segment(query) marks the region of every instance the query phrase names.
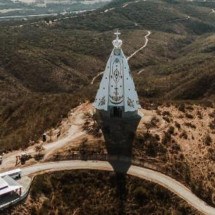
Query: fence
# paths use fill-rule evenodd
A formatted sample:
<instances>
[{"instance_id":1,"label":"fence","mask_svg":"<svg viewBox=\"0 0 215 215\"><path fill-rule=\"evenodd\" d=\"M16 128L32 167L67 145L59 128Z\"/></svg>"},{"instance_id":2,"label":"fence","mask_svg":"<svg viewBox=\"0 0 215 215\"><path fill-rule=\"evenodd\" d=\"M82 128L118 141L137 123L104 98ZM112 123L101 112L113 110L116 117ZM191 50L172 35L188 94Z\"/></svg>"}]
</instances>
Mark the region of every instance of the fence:
<instances>
[{"instance_id":1,"label":"fence","mask_svg":"<svg viewBox=\"0 0 215 215\"><path fill-rule=\"evenodd\" d=\"M145 159L139 158L128 157L126 156L117 155L99 154L85 154L83 155L79 153L75 154L72 154L68 156L64 157L59 156L55 157L54 161L67 160L83 160L88 161L86 160L101 161L109 161L107 162L115 161L129 163L132 165L134 165L144 167L158 171L161 167L155 161L157 160L155 159L148 159L147 157L147 162ZM156 165L152 164L152 163L156 163Z\"/></svg>"},{"instance_id":2,"label":"fence","mask_svg":"<svg viewBox=\"0 0 215 215\"><path fill-rule=\"evenodd\" d=\"M25 189L21 196L11 201L4 204L0 205L0 211L4 211L3 210L12 206L18 203L23 200L27 197L30 190L31 184L30 182L27 187Z\"/></svg>"}]
</instances>

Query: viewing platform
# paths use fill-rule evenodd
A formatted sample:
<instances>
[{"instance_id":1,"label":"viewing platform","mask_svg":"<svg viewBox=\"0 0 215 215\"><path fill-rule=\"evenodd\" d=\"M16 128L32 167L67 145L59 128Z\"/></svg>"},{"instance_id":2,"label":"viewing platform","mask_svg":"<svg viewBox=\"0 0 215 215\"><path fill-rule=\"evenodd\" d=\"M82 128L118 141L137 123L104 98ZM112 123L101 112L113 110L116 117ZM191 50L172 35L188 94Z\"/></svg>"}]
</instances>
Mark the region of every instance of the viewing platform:
<instances>
[{"instance_id":1,"label":"viewing platform","mask_svg":"<svg viewBox=\"0 0 215 215\"><path fill-rule=\"evenodd\" d=\"M27 177L26 176L22 178L21 175L21 171L20 169L16 169L14 170L2 173L0 173L0 211L9 207L10 206L15 204L24 199L27 195L32 181L31 178Z\"/></svg>"}]
</instances>

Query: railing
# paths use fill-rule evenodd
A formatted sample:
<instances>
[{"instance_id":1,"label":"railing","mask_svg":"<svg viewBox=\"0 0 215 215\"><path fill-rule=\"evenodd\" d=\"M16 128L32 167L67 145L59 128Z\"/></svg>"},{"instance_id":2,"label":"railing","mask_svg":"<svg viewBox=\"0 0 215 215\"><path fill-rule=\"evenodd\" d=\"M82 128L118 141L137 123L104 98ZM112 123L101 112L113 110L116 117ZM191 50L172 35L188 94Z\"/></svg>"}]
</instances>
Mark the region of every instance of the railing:
<instances>
[{"instance_id":1,"label":"railing","mask_svg":"<svg viewBox=\"0 0 215 215\"><path fill-rule=\"evenodd\" d=\"M9 207L18 203L23 200L27 197L30 190L31 184L30 182L29 184L25 190L20 197L17 198L7 203L0 205L0 211L2 211L7 208L9 208Z\"/></svg>"},{"instance_id":2,"label":"railing","mask_svg":"<svg viewBox=\"0 0 215 215\"><path fill-rule=\"evenodd\" d=\"M55 157L54 159L55 161L66 160L84 160L103 161L109 161L107 162L116 161L129 163L132 165L134 165L144 167L158 171L160 168L159 164L153 165L150 161L154 163L155 163L156 159L147 159L147 161L144 159L140 158L136 158L124 156L117 155L99 154L83 154L85 155L79 154L71 154L71 155L63 157L59 156L61 155Z\"/></svg>"}]
</instances>

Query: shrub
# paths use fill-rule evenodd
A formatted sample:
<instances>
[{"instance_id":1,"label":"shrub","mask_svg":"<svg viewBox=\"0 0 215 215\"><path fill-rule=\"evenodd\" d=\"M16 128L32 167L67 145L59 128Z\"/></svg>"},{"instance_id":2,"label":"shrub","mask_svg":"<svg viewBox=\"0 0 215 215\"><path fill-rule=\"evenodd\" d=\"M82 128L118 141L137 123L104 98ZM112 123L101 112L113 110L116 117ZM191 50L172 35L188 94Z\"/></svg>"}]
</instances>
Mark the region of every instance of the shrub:
<instances>
[{"instance_id":1,"label":"shrub","mask_svg":"<svg viewBox=\"0 0 215 215\"><path fill-rule=\"evenodd\" d=\"M215 119L215 111L214 111L208 115L210 116L210 117L214 119Z\"/></svg>"},{"instance_id":2,"label":"shrub","mask_svg":"<svg viewBox=\"0 0 215 215\"><path fill-rule=\"evenodd\" d=\"M204 138L204 141L203 141L206 146L210 146L212 142L212 139L208 133Z\"/></svg>"},{"instance_id":3,"label":"shrub","mask_svg":"<svg viewBox=\"0 0 215 215\"><path fill-rule=\"evenodd\" d=\"M202 114L198 109L197 114L198 118L201 119L203 118Z\"/></svg>"},{"instance_id":4,"label":"shrub","mask_svg":"<svg viewBox=\"0 0 215 215\"><path fill-rule=\"evenodd\" d=\"M185 113L186 109L185 108L185 104L183 103L178 106L178 110Z\"/></svg>"},{"instance_id":5,"label":"shrub","mask_svg":"<svg viewBox=\"0 0 215 215\"><path fill-rule=\"evenodd\" d=\"M162 140L162 144L166 145L171 142L171 134L167 133L169 132L164 132L164 135Z\"/></svg>"},{"instance_id":6,"label":"shrub","mask_svg":"<svg viewBox=\"0 0 215 215\"><path fill-rule=\"evenodd\" d=\"M34 155L34 159L37 161L39 161L43 159L44 155L43 153L36 153L38 154Z\"/></svg>"},{"instance_id":7,"label":"shrub","mask_svg":"<svg viewBox=\"0 0 215 215\"><path fill-rule=\"evenodd\" d=\"M164 116L171 116L171 115L169 111L165 111L161 114Z\"/></svg>"},{"instance_id":8,"label":"shrub","mask_svg":"<svg viewBox=\"0 0 215 215\"><path fill-rule=\"evenodd\" d=\"M210 160L215 161L215 149L211 148L209 148L208 151L208 155Z\"/></svg>"},{"instance_id":9,"label":"shrub","mask_svg":"<svg viewBox=\"0 0 215 215\"><path fill-rule=\"evenodd\" d=\"M215 130L215 119L211 122L210 123L209 125L210 129Z\"/></svg>"},{"instance_id":10,"label":"shrub","mask_svg":"<svg viewBox=\"0 0 215 215\"><path fill-rule=\"evenodd\" d=\"M187 131L183 131L180 135L179 137L184 139L188 139L188 136L186 132Z\"/></svg>"},{"instance_id":11,"label":"shrub","mask_svg":"<svg viewBox=\"0 0 215 215\"><path fill-rule=\"evenodd\" d=\"M163 118L166 122L170 123L170 121L169 117L165 116L163 116Z\"/></svg>"},{"instance_id":12,"label":"shrub","mask_svg":"<svg viewBox=\"0 0 215 215\"><path fill-rule=\"evenodd\" d=\"M191 128L196 129L196 126L189 122L188 123L184 123L186 126Z\"/></svg>"},{"instance_id":13,"label":"shrub","mask_svg":"<svg viewBox=\"0 0 215 215\"><path fill-rule=\"evenodd\" d=\"M177 122L175 122L175 126L179 129L181 129L181 125Z\"/></svg>"},{"instance_id":14,"label":"shrub","mask_svg":"<svg viewBox=\"0 0 215 215\"><path fill-rule=\"evenodd\" d=\"M154 127L156 127L158 122L159 122L159 119L154 116L151 120L151 125Z\"/></svg>"},{"instance_id":15,"label":"shrub","mask_svg":"<svg viewBox=\"0 0 215 215\"><path fill-rule=\"evenodd\" d=\"M148 198L149 194L148 190L143 187L137 187L134 191L134 197L136 201L140 204L146 203L150 200Z\"/></svg>"},{"instance_id":16,"label":"shrub","mask_svg":"<svg viewBox=\"0 0 215 215\"><path fill-rule=\"evenodd\" d=\"M48 196L48 194L49 196L52 190L52 187L49 180L43 175L39 177L37 177L33 183L33 185L30 192L32 198L34 199L42 193Z\"/></svg>"},{"instance_id":17,"label":"shrub","mask_svg":"<svg viewBox=\"0 0 215 215\"><path fill-rule=\"evenodd\" d=\"M191 114L187 113L186 112L185 116L190 119L193 119L194 118Z\"/></svg>"},{"instance_id":18,"label":"shrub","mask_svg":"<svg viewBox=\"0 0 215 215\"><path fill-rule=\"evenodd\" d=\"M175 128L172 126L171 125L167 131L170 135L173 135L174 133Z\"/></svg>"},{"instance_id":19,"label":"shrub","mask_svg":"<svg viewBox=\"0 0 215 215\"><path fill-rule=\"evenodd\" d=\"M157 143L151 142L148 144L147 150L146 148L146 153L148 156L155 157L157 156L157 151L158 153L157 148Z\"/></svg>"},{"instance_id":20,"label":"shrub","mask_svg":"<svg viewBox=\"0 0 215 215\"><path fill-rule=\"evenodd\" d=\"M189 105L185 107L187 108L186 109L191 111L194 110L193 106Z\"/></svg>"}]
</instances>

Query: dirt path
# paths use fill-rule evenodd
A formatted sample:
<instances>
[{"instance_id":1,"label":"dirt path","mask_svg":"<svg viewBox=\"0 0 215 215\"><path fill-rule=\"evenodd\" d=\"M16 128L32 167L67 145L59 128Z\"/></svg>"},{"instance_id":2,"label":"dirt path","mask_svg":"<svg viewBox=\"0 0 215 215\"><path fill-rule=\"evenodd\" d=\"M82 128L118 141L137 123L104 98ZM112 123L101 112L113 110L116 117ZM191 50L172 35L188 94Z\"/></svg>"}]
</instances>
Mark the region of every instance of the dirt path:
<instances>
[{"instance_id":1,"label":"dirt path","mask_svg":"<svg viewBox=\"0 0 215 215\"><path fill-rule=\"evenodd\" d=\"M151 181L164 187L186 201L190 205L199 211L206 215L215 215L215 208L208 205L203 201L193 194L189 189L179 182L174 179L159 172L145 168L141 167L133 166L133 165L128 169L128 174L146 180ZM27 167L22 168L22 176L36 175L40 172L68 170L75 170L79 169L113 171L112 166L108 162L102 161L61 161L57 162L42 163Z\"/></svg>"},{"instance_id":2,"label":"dirt path","mask_svg":"<svg viewBox=\"0 0 215 215\"><path fill-rule=\"evenodd\" d=\"M47 158L57 150L63 147L67 144L81 136L86 132L80 130L81 123L80 125L72 125L70 129L69 128L68 136L66 136L66 137L56 141L50 144L48 144L44 146L45 152L44 160L45 159Z\"/></svg>"},{"instance_id":3,"label":"dirt path","mask_svg":"<svg viewBox=\"0 0 215 215\"><path fill-rule=\"evenodd\" d=\"M91 84L92 85L93 85L96 79L104 73L105 72L101 72L98 74L92 79Z\"/></svg>"},{"instance_id":4,"label":"dirt path","mask_svg":"<svg viewBox=\"0 0 215 215\"><path fill-rule=\"evenodd\" d=\"M209 16L211 14L215 14L215 9L211 9L210 14L209 12Z\"/></svg>"},{"instance_id":5,"label":"dirt path","mask_svg":"<svg viewBox=\"0 0 215 215\"><path fill-rule=\"evenodd\" d=\"M146 47L147 47L149 41L148 37L150 36L151 32L152 31L148 31L147 35L145 37L145 44L133 53L128 57L127 56L127 60L129 60L133 57L139 52ZM93 85L96 79L104 73L105 72L101 72L99 73L95 76L93 78L91 82L91 85ZM144 69L139 72L138 73L139 76L144 70Z\"/></svg>"},{"instance_id":6,"label":"dirt path","mask_svg":"<svg viewBox=\"0 0 215 215\"><path fill-rule=\"evenodd\" d=\"M144 73L144 69L141 69L137 74L140 75L143 71Z\"/></svg>"},{"instance_id":7,"label":"dirt path","mask_svg":"<svg viewBox=\"0 0 215 215\"><path fill-rule=\"evenodd\" d=\"M126 8L128 5L140 2L141 1L137 0L133 2L128 2L123 4L122 7L122 8Z\"/></svg>"},{"instance_id":8,"label":"dirt path","mask_svg":"<svg viewBox=\"0 0 215 215\"><path fill-rule=\"evenodd\" d=\"M127 58L128 61L133 57L139 52L143 49L147 47L149 41L148 37L151 35L151 31L148 31L147 35L145 37L145 44L141 47L138 49L128 57Z\"/></svg>"},{"instance_id":9,"label":"dirt path","mask_svg":"<svg viewBox=\"0 0 215 215\"><path fill-rule=\"evenodd\" d=\"M59 138L52 142L43 144L44 152L43 150L44 156L44 160L46 159L57 150L63 147L68 144L72 143L73 141L78 139L80 137L85 133L82 128L82 126L84 123L84 113L90 107L91 107L89 103L85 103L75 108L74 112L67 120L64 124L65 124L62 129L62 130L66 130L65 131ZM16 161L16 156L20 156L23 151L21 150L17 150L4 155L3 160L3 162L1 166L1 171L11 169L15 167ZM35 144L35 145L28 147L24 152L28 153L28 154L32 155L36 154L35 150L35 146L39 144Z\"/></svg>"},{"instance_id":10,"label":"dirt path","mask_svg":"<svg viewBox=\"0 0 215 215\"><path fill-rule=\"evenodd\" d=\"M73 114L72 120L72 124L69 129L66 133L63 138L52 143L44 146L46 152L44 158L45 159L47 158L57 150L63 147L67 144L71 142L81 136L85 133L82 129L82 125L84 124L84 112L86 112L87 107L88 109L89 104L85 103L87 104L83 104L78 107Z\"/></svg>"},{"instance_id":11,"label":"dirt path","mask_svg":"<svg viewBox=\"0 0 215 215\"><path fill-rule=\"evenodd\" d=\"M45 159L41 162L36 164L35 163L27 163L26 166L22 166L21 168L24 176L32 175L32 174L36 175L41 172L48 171L74 170L77 169L87 169L104 170L111 171L113 170L111 166L108 162L98 161L69 161L47 162L45 160L48 156L52 155L55 151L63 147L67 144L73 144L74 139L75 140L85 133L81 128L85 119L84 113L90 111L92 107L90 103L84 103L71 111L69 116L67 120L63 120L62 124L67 128L59 139L50 143L45 144L44 147ZM186 201L192 206L201 212L208 215L215 215L215 208L210 207L203 201L196 196L185 186L174 179L159 172L145 168L135 166L131 166L128 172L128 174L144 179L148 180L161 185L177 195ZM15 151L5 155L0 171L8 170L9 169L14 168L15 160L15 155L20 155L21 151ZM155 113L146 110L142 110L144 115L144 122L149 122ZM158 133L165 129L167 124L165 121L160 119L159 129L151 130ZM31 153L35 152L35 146L31 146L25 152Z\"/></svg>"},{"instance_id":12,"label":"dirt path","mask_svg":"<svg viewBox=\"0 0 215 215\"><path fill-rule=\"evenodd\" d=\"M125 8L129 5L132 4L137 3L140 1L138 0L137 0L133 2L128 2L123 4L121 7L121 8ZM100 13L106 13L110 11L117 9L113 7L114 8L111 8L107 9Z\"/></svg>"}]
</instances>

